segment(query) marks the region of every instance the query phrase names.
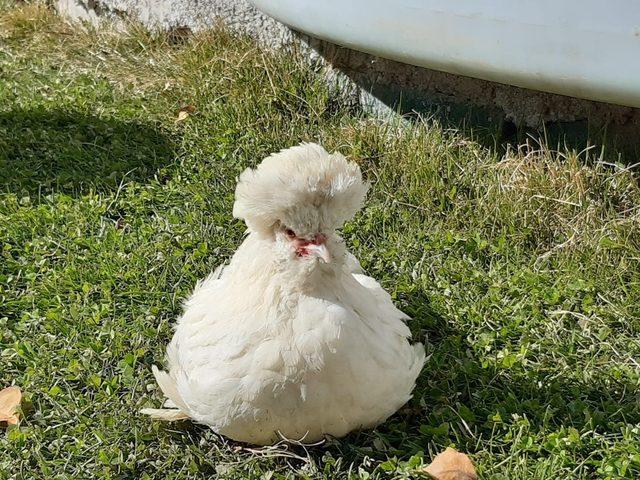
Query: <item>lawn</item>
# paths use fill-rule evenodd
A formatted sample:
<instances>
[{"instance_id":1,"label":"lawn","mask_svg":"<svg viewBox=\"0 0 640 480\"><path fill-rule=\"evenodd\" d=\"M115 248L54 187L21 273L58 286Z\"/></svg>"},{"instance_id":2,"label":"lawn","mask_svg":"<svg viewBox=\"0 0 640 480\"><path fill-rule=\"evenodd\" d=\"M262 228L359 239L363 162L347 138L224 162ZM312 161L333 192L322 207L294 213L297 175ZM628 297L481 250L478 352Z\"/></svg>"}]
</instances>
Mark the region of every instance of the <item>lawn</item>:
<instances>
[{"instance_id":1,"label":"lawn","mask_svg":"<svg viewBox=\"0 0 640 480\"><path fill-rule=\"evenodd\" d=\"M470 124L457 130L432 117L383 122L347 105L336 90L325 85L322 74L294 56L265 51L251 41L217 29L185 39L150 33L132 25L126 33L107 28L97 31L69 26L42 5L4 3L0 10L0 388L16 383L26 392L21 426L0 433L0 479L14 479L342 478L406 478L448 445L470 454L482 479L631 479L640 477L640 190L634 158L623 161L616 151L576 144L559 147L530 138L508 143L473 130ZM309 449L288 447L258 450L229 442L203 427L188 423L160 424L138 414L141 408L160 405L161 397L150 372L151 364L160 364L182 301L198 280L229 258L243 238L244 225L231 217L235 179L240 172L272 152L302 141L316 141L357 161L373 185L365 209L342 230L348 246L413 319L409 323L415 338L425 342L428 359L411 403L381 427ZM196 109L179 122L177 110L189 104Z\"/></svg>"}]
</instances>

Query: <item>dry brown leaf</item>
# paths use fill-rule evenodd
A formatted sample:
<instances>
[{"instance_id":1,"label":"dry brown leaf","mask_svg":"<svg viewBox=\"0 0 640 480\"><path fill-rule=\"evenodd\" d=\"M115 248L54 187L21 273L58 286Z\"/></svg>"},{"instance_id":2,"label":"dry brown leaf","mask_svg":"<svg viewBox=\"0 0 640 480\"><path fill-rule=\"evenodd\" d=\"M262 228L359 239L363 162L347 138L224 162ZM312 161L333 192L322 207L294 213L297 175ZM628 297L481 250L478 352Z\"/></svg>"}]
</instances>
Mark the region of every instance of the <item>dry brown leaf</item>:
<instances>
[{"instance_id":1,"label":"dry brown leaf","mask_svg":"<svg viewBox=\"0 0 640 480\"><path fill-rule=\"evenodd\" d=\"M177 122L184 121L188 116L196 111L196 107L191 104L189 104L179 109L178 114L176 121Z\"/></svg>"},{"instance_id":2,"label":"dry brown leaf","mask_svg":"<svg viewBox=\"0 0 640 480\"><path fill-rule=\"evenodd\" d=\"M477 475L474 466L468 456L449 447L434 458L431 464L420 471L426 473L435 480L477 480Z\"/></svg>"},{"instance_id":3,"label":"dry brown leaf","mask_svg":"<svg viewBox=\"0 0 640 480\"><path fill-rule=\"evenodd\" d=\"M17 425L19 422L19 415L17 411L18 407L20 406L22 395L21 391L19 387L11 386L13 387L8 387L0 391L0 423L5 423L8 425Z\"/></svg>"}]
</instances>

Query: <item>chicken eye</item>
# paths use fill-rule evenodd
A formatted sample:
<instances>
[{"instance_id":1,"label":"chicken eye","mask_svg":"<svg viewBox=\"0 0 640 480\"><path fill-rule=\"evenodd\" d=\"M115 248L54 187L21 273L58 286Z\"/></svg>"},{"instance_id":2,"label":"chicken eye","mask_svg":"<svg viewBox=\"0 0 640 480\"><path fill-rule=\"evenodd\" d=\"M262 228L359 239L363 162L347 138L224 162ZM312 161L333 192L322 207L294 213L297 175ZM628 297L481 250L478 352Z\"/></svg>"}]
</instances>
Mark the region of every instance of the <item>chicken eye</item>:
<instances>
[{"instance_id":1,"label":"chicken eye","mask_svg":"<svg viewBox=\"0 0 640 480\"><path fill-rule=\"evenodd\" d=\"M291 229L290 228L286 228L285 230L285 234L288 238L292 239L297 236L296 235L295 232Z\"/></svg>"}]
</instances>

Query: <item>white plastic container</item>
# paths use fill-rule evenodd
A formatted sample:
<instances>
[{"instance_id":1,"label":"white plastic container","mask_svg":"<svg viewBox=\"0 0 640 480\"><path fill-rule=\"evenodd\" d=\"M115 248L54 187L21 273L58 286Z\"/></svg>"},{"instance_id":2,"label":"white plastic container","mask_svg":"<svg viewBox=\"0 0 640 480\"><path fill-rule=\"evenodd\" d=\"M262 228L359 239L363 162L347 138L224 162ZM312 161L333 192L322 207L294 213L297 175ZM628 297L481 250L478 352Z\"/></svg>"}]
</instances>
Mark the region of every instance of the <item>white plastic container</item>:
<instances>
[{"instance_id":1,"label":"white plastic container","mask_svg":"<svg viewBox=\"0 0 640 480\"><path fill-rule=\"evenodd\" d=\"M640 108L640 0L324 0L250 0L257 8L295 29L316 37L371 54L423 67L544 91Z\"/></svg>"}]
</instances>

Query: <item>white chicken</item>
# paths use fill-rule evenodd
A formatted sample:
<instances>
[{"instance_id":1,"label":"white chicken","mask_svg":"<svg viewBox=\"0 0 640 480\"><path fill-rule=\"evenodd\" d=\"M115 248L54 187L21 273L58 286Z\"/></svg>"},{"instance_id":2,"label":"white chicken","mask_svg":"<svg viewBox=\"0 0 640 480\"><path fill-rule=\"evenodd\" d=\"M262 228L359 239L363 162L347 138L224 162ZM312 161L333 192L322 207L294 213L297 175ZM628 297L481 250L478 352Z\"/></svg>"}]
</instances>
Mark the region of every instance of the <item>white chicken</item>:
<instances>
[{"instance_id":1,"label":"white chicken","mask_svg":"<svg viewBox=\"0 0 640 480\"><path fill-rule=\"evenodd\" d=\"M410 331L404 322L408 317L394 306L388 293L372 278L364 275L356 258L346 251L342 238L335 232L360 209L369 186L363 182L359 167L338 153L328 154L320 145L305 143L266 157L257 168L244 170L238 181L233 214L247 223L248 235L227 266L220 266L194 289L167 350L169 373L152 368L158 383L167 399L165 408L142 410L153 417L165 420L190 419L211 426L216 432L237 441L265 446L285 438L312 443L326 436L341 437L354 430L375 427L407 403L426 356L422 344L409 344Z\"/></svg>"}]
</instances>

